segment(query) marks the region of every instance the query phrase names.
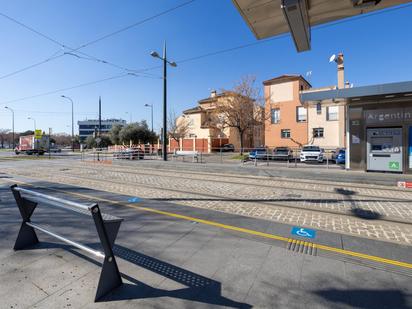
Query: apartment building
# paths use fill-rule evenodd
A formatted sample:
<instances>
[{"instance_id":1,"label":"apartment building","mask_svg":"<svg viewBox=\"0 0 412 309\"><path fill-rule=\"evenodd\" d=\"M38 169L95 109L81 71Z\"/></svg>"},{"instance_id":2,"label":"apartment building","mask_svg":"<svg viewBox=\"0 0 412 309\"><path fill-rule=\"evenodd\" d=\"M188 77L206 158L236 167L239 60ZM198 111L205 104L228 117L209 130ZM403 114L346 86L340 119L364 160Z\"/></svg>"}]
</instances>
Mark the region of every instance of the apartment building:
<instances>
[{"instance_id":1,"label":"apartment building","mask_svg":"<svg viewBox=\"0 0 412 309\"><path fill-rule=\"evenodd\" d=\"M177 120L177 125L184 123L190 124L185 136L180 137L180 141L170 138L171 149L194 149L205 152L217 151L222 144L229 143L234 145L236 150L239 150L241 146L238 131L234 128L217 128L214 117L217 117L216 110L217 106L225 104L233 98L234 94L228 91L227 92L217 93L217 91L211 91L210 96L198 101L198 106L185 110ZM244 134L243 139L243 148L251 148L262 145L265 142L263 137L264 133L262 126L257 126Z\"/></svg>"},{"instance_id":2,"label":"apartment building","mask_svg":"<svg viewBox=\"0 0 412 309\"><path fill-rule=\"evenodd\" d=\"M301 75L283 75L263 82L264 87L265 105L265 113L271 116L265 122L265 145L269 147L287 146L293 148L300 147L308 143L308 116L307 109L300 101L300 91L309 89L311 86Z\"/></svg>"},{"instance_id":3,"label":"apartment building","mask_svg":"<svg viewBox=\"0 0 412 309\"><path fill-rule=\"evenodd\" d=\"M314 102L314 101L304 103L307 108L308 114L308 144L316 145L326 149L344 148L346 143L345 132L345 105L338 99L327 102L323 101ZM344 82L344 60L342 52L336 57L337 69L337 86L333 86L318 88L313 88L301 91L301 95L306 94L343 89L349 87L349 84Z\"/></svg>"}]
</instances>

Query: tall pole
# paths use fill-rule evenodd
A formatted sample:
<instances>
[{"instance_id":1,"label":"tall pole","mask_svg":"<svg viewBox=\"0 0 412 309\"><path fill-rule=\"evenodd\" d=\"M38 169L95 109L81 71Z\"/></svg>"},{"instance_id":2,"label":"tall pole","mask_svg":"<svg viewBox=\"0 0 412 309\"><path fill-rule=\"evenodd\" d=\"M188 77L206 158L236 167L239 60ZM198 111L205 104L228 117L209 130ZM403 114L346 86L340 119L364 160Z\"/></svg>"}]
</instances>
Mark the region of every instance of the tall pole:
<instances>
[{"instance_id":1,"label":"tall pole","mask_svg":"<svg viewBox=\"0 0 412 309\"><path fill-rule=\"evenodd\" d=\"M32 117L28 117L28 119L33 121L34 123L34 133L36 129L36 120L33 118Z\"/></svg>"},{"instance_id":2,"label":"tall pole","mask_svg":"<svg viewBox=\"0 0 412 309\"><path fill-rule=\"evenodd\" d=\"M146 104L143 106L148 107L152 108L151 109L151 130L152 134L154 132L153 127L153 104Z\"/></svg>"},{"instance_id":3,"label":"tall pole","mask_svg":"<svg viewBox=\"0 0 412 309\"><path fill-rule=\"evenodd\" d=\"M99 130L98 132L100 138L101 136L101 98L99 95Z\"/></svg>"},{"instance_id":4,"label":"tall pole","mask_svg":"<svg viewBox=\"0 0 412 309\"><path fill-rule=\"evenodd\" d=\"M11 111L12 115L12 136L13 150L15 147L15 137L14 122L14 110L9 107L5 106L5 108Z\"/></svg>"},{"instance_id":5,"label":"tall pole","mask_svg":"<svg viewBox=\"0 0 412 309\"><path fill-rule=\"evenodd\" d=\"M153 127L153 105L151 105L151 132L153 133L154 132Z\"/></svg>"},{"instance_id":6,"label":"tall pole","mask_svg":"<svg viewBox=\"0 0 412 309\"><path fill-rule=\"evenodd\" d=\"M72 143L72 152L74 152L74 103L72 99L71 98L64 95L60 96L69 100L70 100L71 104L71 131L72 135L71 139Z\"/></svg>"},{"instance_id":7,"label":"tall pole","mask_svg":"<svg viewBox=\"0 0 412 309\"><path fill-rule=\"evenodd\" d=\"M163 94L163 122L162 151L163 160L167 162L167 108L167 69L166 46L166 42L164 43L163 58L163 89L164 93Z\"/></svg>"},{"instance_id":8,"label":"tall pole","mask_svg":"<svg viewBox=\"0 0 412 309\"><path fill-rule=\"evenodd\" d=\"M163 62L163 130L161 136L162 134L162 152L163 160L167 162L167 146L166 148L167 142L167 64L172 65L170 66L175 67L177 66L175 62L168 61L167 58L166 45L166 42L164 43L163 56L162 58L156 51L151 52L151 56L157 58L161 59Z\"/></svg>"}]
</instances>

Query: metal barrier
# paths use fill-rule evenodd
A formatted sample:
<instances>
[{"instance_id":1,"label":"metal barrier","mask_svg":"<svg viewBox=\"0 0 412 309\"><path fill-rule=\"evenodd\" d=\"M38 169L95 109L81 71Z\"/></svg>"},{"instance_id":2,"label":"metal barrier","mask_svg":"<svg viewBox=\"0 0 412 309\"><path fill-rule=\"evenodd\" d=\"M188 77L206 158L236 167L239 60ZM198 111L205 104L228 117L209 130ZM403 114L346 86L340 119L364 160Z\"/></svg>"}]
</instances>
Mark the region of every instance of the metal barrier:
<instances>
[{"instance_id":1,"label":"metal barrier","mask_svg":"<svg viewBox=\"0 0 412 309\"><path fill-rule=\"evenodd\" d=\"M122 280L118 268L113 251L113 246L121 223L123 219L106 214L101 213L98 204L85 205L80 203L66 200L37 192L19 187L12 184L11 189L23 220L14 246L14 250L20 250L33 245L39 242L35 230L38 230L69 244L72 246L104 259L95 297L95 302L108 293L122 284ZM46 228L32 222L31 218L36 207L40 202L61 209L75 212L79 214L92 216L103 250L102 252L66 238L51 231ZM22 196L23 193L31 196L30 200Z\"/></svg>"}]
</instances>

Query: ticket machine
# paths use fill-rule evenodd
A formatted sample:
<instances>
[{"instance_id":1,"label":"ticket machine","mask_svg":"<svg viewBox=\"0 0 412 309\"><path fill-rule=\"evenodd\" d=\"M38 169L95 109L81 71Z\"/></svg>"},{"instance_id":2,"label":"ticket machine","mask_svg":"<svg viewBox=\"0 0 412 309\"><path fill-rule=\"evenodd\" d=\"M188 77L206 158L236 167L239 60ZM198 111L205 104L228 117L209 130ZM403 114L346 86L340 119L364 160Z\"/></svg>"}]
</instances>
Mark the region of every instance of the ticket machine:
<instances>
[{"instance_id":1,"label":"ticket machine","mask_svg":"<svg viewBox=\"0 0 412 309\"><path fill-rule=\"evenodd\" d=\"M402 141L402 128L367 128L367 170L374 171L379 171L402 172L403 168L402 164L403 160Z\"/></svg>"}]
</instances>

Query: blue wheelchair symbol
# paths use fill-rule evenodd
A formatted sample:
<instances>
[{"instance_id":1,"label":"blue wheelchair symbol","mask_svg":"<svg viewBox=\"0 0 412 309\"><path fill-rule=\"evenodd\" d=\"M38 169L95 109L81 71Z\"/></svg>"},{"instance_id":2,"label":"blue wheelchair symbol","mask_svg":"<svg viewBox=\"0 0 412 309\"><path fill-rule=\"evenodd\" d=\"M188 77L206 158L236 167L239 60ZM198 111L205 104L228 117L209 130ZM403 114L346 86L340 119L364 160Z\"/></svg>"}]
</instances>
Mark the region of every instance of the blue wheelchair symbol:
<instances>
[{"instance_id":1,"label":"blue wheelchair symbol","mask_svg":"<svg viewBox=\"0 0 412 309\"><path fill-rule=\"evenodd\" d=\"M316 232L315 230L298 227L297 228L296 226L292 228L291 233L292 235L296 235L302 237L308 238L312 238L312 239L316 237Z\"/></svg>"},{"instance_id":2,"label":"blue wheelchair symbol","mask_svg":"<svg viewBox=\"0 0 412 309\"><path fill-rule=\"evenodd\" d=\"M134 198L129 198L128 201L130 203L137 203L141 201L141 199L137 197L132 197Z\"/></svg>"}]
</instances>

